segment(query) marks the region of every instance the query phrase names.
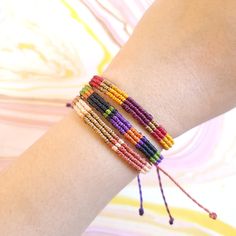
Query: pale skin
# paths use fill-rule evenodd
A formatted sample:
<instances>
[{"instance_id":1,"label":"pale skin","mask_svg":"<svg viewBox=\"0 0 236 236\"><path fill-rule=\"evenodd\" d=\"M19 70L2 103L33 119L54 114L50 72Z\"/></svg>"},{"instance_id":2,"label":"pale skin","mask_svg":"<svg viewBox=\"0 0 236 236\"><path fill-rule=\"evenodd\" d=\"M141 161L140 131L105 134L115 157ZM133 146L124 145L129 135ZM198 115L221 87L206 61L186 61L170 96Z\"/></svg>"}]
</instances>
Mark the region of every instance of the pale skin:
<instances>
[{"instance_id":1,"label":"pale skin","mask_svg":"<svg viewBox=\"0 0 236 236\"><path fill-rule=\"evenodd\" d=\"M199 124L219 115L235 107L236 103L236 26L236 1L232 0L220 1L191 1L159 0L149 8L135 29L134 33L102 75L114 82L155 116L172 135L176 137ZM34 144L30 147L6 170L0 175L0 236L7 236L28 235L32 236L45 235L81 235L91 222L118 192L137 176L137 172L125 165L72 110L68 110L68 114L58 123L53 126ZM111 100L106 97L109 102L115 105ZM133 119L129 116L130 121L135 123Z\"/></svg>"}]
</instances>

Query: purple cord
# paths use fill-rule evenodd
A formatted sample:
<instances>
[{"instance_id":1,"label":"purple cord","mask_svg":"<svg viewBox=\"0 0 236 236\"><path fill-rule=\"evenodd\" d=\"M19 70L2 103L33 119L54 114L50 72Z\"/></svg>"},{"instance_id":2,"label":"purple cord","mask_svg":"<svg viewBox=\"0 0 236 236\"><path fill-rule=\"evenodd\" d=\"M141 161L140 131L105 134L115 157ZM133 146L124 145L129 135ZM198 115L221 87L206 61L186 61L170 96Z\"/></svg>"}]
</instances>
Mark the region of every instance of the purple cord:
<instances>
[{"instance_id":1,"label":"purple cord","mask_svg":"<svg viewBox=\"0 0 236 236\"><path fill-rule=\"evenodd\" d=\"M157 173L158 177L159 184L162 196L162 198L163 198L166 210L169 216L169 224L172 225L174 221L174 219L171 214L166 200L164 192L162 185L161 178L158 166L156 166Z\"/></svg>"},{"instance_id":2,"label":"purple cord","mask_svg":"<svg viewBox=\"0 0 236 236\"><path fill-rule=\"evenodd\" d=\"M141 185L140 176L138 175L137 177L139 190L140 202L139 214L141 217L144 213L143 202L142 192Z\"/></svg>"}]
</instances>

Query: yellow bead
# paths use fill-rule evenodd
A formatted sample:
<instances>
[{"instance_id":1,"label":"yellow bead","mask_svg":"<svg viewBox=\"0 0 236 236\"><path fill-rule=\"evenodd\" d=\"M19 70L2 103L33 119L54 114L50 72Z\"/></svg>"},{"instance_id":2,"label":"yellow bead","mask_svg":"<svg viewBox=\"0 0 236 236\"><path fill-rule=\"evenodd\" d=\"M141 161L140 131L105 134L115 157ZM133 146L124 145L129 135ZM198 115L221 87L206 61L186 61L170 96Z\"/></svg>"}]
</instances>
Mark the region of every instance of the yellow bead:
<instances>
[{"instance_id":1,"label":"yellow bead","mask_svg":"<svg viewBox=\"0 0 236 236\"><path fill-rule=\"evenodd\" d=\"M163 138L163 141L170 147L172 147L172 143L168 140L166 136Z\"/></svg>"},{"instance_id":2,"label":"yellow bead","mask_svg":"<svg viewBox=\"0 0 236 236\"><path fill-rule=\"evenodd\" d=\"M166 134L166 136L171 143L174 144L174 140L173 139L169 134Z\"/></svg>"},{"instance_id":3,"label":"yellow bead","mask_svg":"<svg viewBox=\"0 0 236 236\"><path fill-rule=\"evenodd\" d=\"M160 143L163 147L164 149L168 150L169 148L168 144L167 146L165 142L161 140Z\"/></svg>"}]
</instances>

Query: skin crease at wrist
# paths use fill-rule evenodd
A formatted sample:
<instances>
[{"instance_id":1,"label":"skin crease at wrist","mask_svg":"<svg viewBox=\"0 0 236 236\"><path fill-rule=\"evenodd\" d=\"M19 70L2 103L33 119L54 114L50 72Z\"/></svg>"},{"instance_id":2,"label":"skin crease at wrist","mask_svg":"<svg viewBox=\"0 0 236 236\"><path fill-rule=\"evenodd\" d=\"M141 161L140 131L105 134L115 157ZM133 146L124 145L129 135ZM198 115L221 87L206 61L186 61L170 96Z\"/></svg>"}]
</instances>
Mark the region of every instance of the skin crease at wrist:
<instances>
[{"instance_id":1,"label":"skin crease at wrist","mask_svg":"<svg viewBox=\"0 0 236 236\"><path fill-rule=\"evenodd\" d=\"M233 19L231 10L236 6L235 1L214 1L214 6L208 1L179 1L161 0L154 3L152 7L148 9L129 40L120 51L102 75L116 84L144 107L148 111L175 137L197 125L229 110L235 106L236 100L235 41L236 34L231 25ZM24 152L0 177L0 219L0 236L37 235L80 235L111 199L124 187L136 177L137 173L122 162L93 132L73 111L68 111L68 115L48 130L46 134ZM106 97L109 102L117 107L118 106ZM129 116L130 122L137 123ZM118 108L124 116L123 110ZM225 8L221 11L223 3Z\"/></svg>"}]
</instances>

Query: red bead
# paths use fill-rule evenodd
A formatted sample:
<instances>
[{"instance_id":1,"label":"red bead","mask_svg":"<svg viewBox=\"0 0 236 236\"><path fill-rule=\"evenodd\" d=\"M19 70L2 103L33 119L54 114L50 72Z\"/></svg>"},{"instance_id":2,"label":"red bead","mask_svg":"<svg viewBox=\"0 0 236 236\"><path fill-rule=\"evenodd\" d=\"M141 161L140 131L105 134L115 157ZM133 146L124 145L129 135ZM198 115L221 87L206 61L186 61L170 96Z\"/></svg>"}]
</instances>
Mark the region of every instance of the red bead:
<instances>
[{"instance_id":1,"label":"red bead","mask_svg":"<svg viewBox=\"0 0 236 236\"><path fill-rule=\"evenodd\" d=\"M101 77L97 75L94 75L92 79L95 80L103 81L104 79Z\"/></svg>"},{"instance_id":2,"label":"red bead","mask_svg":"<svg viewBox=\"0 0 236 236\"><path fill-rule=\"evenodd\" d=\"M150 134L152 134L152 136L154 136L157 140L159 143L162 139L154 132Z\"/></svg>"},{"instance_id":3,"label":"red bead","mask_svg":"<svg viewBox=\"0 0 236 236\"><path fill-rule=\"evenodd\" d=\"M153 131L162 139L166 136L159 130L159 128L158 127Z\"/></svg>"},{"instance_id":4,"label":"red bead","mask_svg":"<svg viewBox=\"0 0 236 236\"><path fill-rule=\"evenodd\" d=\"M97 82L90 80L92 81L89 81L90 86L97 88L100 86L96 83Z\"/></svg>"},{"instance_id":5,"label":"red bead","mask_svg":"<svg viewBox=\"0 0 236 236\"><path fill-rule=\"evenodd\" d=\"M160 132L164 135L168 134L167 133L167 131L160 125L156 128L159 128L157 129L161 131Z\"/></svg>"},{"instance_id":6,"label":"red bead","mask_svg":"<svg viewBox=\"0 0 236 236\"><path fill-rule=\"evenodd\" d=\"M102 77L97 76L93 76L93 77L89 82L90 85L96 87L96 88L100 87L100 83L101 84L103 79L99 79Z\"/></svg>"}]
</instances>

